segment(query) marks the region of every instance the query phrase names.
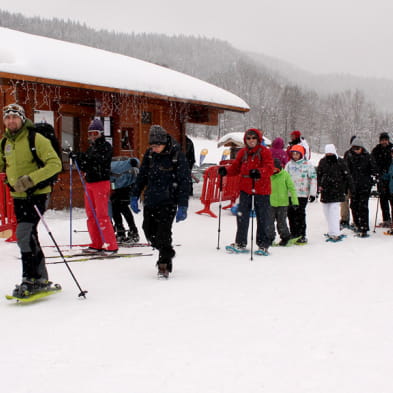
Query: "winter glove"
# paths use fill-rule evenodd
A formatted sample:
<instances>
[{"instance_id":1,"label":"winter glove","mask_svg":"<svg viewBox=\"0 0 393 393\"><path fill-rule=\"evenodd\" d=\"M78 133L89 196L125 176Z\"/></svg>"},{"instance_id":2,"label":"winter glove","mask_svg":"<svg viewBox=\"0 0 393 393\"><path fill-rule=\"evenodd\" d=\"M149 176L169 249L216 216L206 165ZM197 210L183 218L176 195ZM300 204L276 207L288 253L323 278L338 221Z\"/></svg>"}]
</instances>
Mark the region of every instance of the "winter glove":
<instances>
[{"instance_id":1,"label":"winter glove","mask_svg":"<svg viewBox=\"0 0 393 393\"><path fill-rule=\"evenodd\" d=\"M132 211L136 214L137 214L141 211L140 210L138 206L138 197L134 196L131 198L131 202L130 204Z\"/></svg>"},{"instance_id":2,"label":"winter glove","mask_svg":"<svg viewBox=\"0 0 393 393\"><path fill-rule=\"evenodd\" d=\"M311 195L310 197L309 195L309 202L312 203L316 200L316 197Z\"/></svg>"},{"instance_id":3,"label":"winter glove","mask_svg":"<svg viewBox=\"0 0 393 393\"><path fill-rule=\"evenodd\" d=\"M176 222L179 222L185 220L187 217L187 207L183 206L179 206L177 211L176 218Z\"/></svg>"},{"instance_id":4,"label":"winter glove","mask_svg":"<svg viewBox=\"0 0 393 393\"><path fill-rule=\"evenodd\" d=\"M261 178L261 174L259 170L257 169L251 169L249 172L249 177L252 179L259 179Z\"/></svg>"},{"instance_id":5,"label":"winter glove","mask_svg":"<svg viewBox=\"0 0 393 393\"><path fill-rule=\"evenodd\" d=\"M218 174L223 177L224 176L228 175L227 174L227 170L225 166L220 166L218 169Z\"/></svg>"},{"instance_id":6,"label":"winter glove","mask_svg":"<svg viewBox=\"0 0 393 393\"><path fill-rule=\"evenodd\" d=\"M34 184L30 177L27 175L25 175L18 178L14 186L13 187L16 192L24 192L30 188L34 186Z\"/></svg>"}]
</instances>

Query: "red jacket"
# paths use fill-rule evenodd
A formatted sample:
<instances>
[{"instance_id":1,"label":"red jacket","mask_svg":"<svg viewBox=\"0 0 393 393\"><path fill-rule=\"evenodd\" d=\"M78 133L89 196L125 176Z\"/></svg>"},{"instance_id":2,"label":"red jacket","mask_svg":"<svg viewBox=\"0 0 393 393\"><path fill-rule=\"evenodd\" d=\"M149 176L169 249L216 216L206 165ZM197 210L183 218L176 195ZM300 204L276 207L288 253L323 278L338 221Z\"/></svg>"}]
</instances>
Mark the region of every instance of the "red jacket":
<instances>
[{"instance_id":1,"label":"red jacket","mask_svg":"<svg viewBox=\"0 0 393 393\"><path fill-rule=\"evenodd\" d=\"M252 194L252 180L249 176L250 169L258 169L261 174L261 178L255 180L255 194L264 195L271 195L271 182L270 177L274 171L274 165L271 153L269 149L261 145L262 137L260 131L256 129L251 129L257 133L259 142L255 148L251 149L244 147L238 153L233 163L229 166L227 168L228 175L236 175L240 174L240 191L243 191L249 194ZM246 147L246 140L244 140Z\"/></svg>"}]
</instances>

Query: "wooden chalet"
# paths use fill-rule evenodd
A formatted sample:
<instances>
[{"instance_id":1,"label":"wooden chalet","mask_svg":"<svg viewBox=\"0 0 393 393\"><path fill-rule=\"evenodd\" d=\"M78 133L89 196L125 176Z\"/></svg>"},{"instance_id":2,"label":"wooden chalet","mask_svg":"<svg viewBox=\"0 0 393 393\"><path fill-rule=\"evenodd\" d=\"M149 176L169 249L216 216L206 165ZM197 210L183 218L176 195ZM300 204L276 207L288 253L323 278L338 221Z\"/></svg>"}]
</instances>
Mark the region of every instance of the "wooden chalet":
<instances>
[{"instance_id":1,"label":"wooden chalet","mask_svg":"<svg viewBox=\"0 0 393 393\"><path fill-rule=\"evenodd\" d=\"M103 120L106 138L113 144L114 156L135 156L140 159L148 146L148 132L151 124L160 124L177 140L184 145L187 122L209 125L217 125L220 113L226 110L240 112L247 112L249 108L245 102L238 97L222 89L202 81L166 68L125 56L84 46L19 32L0 27L0 107L16 102L24 107L28 118L35 122L45 121L52 124L63 147L72 146L75 151L84 151L88 148L87 129L92 118L99 117ZM51 208L61 209L69 206L70 175L68 157L63 155L64 170L54 188L51 200ZM83 207L83 189L77 172L72 170L73 196L73 206ZM4 129L1 118L0 125L1 134Z\"/></svg>"}]
</instances>

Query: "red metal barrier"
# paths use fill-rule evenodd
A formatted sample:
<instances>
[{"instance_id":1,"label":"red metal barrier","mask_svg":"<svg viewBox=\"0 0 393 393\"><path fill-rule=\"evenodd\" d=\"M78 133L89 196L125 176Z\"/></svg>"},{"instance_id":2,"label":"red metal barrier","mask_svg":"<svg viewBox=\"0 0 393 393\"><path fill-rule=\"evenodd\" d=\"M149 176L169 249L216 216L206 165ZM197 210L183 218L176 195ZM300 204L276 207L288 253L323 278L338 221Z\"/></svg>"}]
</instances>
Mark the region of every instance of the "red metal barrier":
<instances>
[{"instance_id":1,"label":"red metal barrier","mask_svg":"<svg viewBox=\"0 0 393 393\"><path fill-rule=\"evenodd\" d=\"M5 173L0 173L0 233L7 233L4 231L9 231L10 235L7 234L7 242L16 242L16 218L14 212L13 206L13 202L8 186L4 182L6 177Z\"/></svg>"},{"instance_id":2,"label":"red metal barrier","mask_svg":"<svg viewBox=\"0 0 393 393\"><path fill-rule=\"evenodd\" d=\"M205 170L203 177L204 179L202 191L200 199L205 208L195 213L200 214L206 213L215 218L217 217L210 209L211 203L215 203L220 201L220 177L218 174L218 170L219 166L212 166ZM222 184L222 201L231 201L228 206L223 207L223 209L227 209L233 206L240 193L239 188L239 184L240 176L224 176Z\"/></svg>"}]
</instances>

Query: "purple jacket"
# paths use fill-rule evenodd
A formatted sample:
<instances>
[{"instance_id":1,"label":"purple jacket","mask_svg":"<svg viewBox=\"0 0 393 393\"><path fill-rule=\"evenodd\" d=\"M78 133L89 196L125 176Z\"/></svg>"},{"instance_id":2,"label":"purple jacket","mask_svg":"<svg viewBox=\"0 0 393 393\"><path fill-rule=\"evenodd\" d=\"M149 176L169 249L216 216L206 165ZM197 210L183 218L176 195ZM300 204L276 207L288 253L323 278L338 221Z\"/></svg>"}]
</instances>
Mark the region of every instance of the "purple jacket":
<instances>
[{"instance_id":1,"label":"purple jacket","mask_svg":"<svg viewBox=\"0 0 393 393\"><path fill-rule=\"evenodd\" d=\"M281 162L282 167L284 167L288 161L289 160L288 156L286 152L283 148L284 148L284 141L281 137L276 137L272 143L270 150L272 154L273 159L278 158Z\"/></svg>"}]
</instances>

